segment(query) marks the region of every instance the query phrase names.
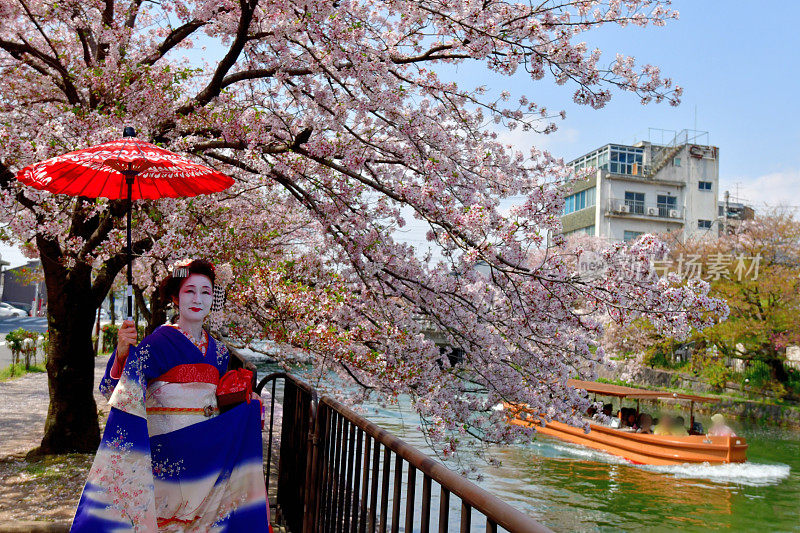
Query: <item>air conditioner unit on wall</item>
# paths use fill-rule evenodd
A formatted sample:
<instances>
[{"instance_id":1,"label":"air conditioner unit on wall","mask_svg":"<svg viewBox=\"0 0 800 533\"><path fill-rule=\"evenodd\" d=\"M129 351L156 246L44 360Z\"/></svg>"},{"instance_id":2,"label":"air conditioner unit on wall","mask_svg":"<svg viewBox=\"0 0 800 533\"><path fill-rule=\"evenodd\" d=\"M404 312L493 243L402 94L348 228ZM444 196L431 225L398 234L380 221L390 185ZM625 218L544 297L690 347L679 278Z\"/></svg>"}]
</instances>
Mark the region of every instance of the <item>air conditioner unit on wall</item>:
<instances>
[{"instance_id":1,"label":"air conditioner unit on wall","mask_svg":"<svg viewBox=\"0 0 800 533\"><path fill-rule=\"evenodd\" d=\"M647 211L648 216L658 216L659 212L658 208L656 207L649 207L648 206Z\"/></svg>"},{"instance_id":2,"label":"air conditioner unit on wall","mask_svg":"<svg viewBox=\"0 0 800 533\"><path fill-rule=\"evenodd\" d=\"M629 213L630 211L630 207L627 205L623 204L618 206L618 211L621 213Z\"/></svg>"},{"instance_id":3,"label":"air conditioner unit on wall","mask_svg":"<svg viewBox=\"0 0 800 533\"><path fill-rule=\"evenodd\" d=\"M669 212L669 217L672 218L679 218L679 211L675 209L671 209Z\"/></svg>"}]
</instances>

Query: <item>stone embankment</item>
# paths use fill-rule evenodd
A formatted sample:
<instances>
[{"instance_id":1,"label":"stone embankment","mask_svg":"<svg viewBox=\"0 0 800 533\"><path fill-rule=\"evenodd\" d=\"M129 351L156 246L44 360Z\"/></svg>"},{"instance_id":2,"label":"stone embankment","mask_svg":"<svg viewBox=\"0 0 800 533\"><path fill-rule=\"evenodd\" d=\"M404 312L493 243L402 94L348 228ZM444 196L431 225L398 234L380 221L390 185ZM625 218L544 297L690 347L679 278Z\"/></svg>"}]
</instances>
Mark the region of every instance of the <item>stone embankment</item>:
<instances>
[{"instance_id":1,"label":"stone embankment","mask_svg":"<svg viewBox=\"0 0 800 533\"><path fill-rule=\"evenodd\" d=\"M710 385L698 377L674 371L645 367L641 367L632 372L625 381L643 387L659 389L676 389L690 391L703 395L716 395L722 398L719 402L711 404L695 403L695 412L704 413L720 412L739 419L765 422L776 425L796 427L800 427L800 405L791 406L776 403L775 394L765 393L747 388L735 383L728 382L722 390L716 390ZM620 379L620 371L604 367L599 370L599 377L611 380ZM761 401L737 396L751 396L762 396Z\"/></svg>"}]
</instances>

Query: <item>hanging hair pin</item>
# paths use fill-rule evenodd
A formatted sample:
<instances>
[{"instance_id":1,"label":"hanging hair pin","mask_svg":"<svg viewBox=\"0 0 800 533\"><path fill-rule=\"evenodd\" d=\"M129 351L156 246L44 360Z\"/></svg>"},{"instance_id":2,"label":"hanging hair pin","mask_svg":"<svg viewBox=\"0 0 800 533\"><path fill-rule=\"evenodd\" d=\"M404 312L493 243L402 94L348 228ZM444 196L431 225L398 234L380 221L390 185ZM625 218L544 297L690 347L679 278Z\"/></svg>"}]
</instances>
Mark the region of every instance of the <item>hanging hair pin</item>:
<instances>
[{"instance_id":1,"label":"hanging hair pin","mask_svg":"<svg viewBox=\"0 0 800 533\"><path fill-rule=\"evenodd\" d=\"M173 279L174 278L183 278L188 277L189 273L189 269L186 267L178 267L176 268L175 268L172 274Z\"/></svg>"},{"instance_id":2,"label":"hanging hair pin","mask_svg":"<svg viewBox=\"0 0 800 533\"><path fill-rule=\"evenodd\" d=\"M216 283L213 288L213 298L211 312L218 312L223 310L226 299L226 289Z\"/></svg>"}]
</instances>

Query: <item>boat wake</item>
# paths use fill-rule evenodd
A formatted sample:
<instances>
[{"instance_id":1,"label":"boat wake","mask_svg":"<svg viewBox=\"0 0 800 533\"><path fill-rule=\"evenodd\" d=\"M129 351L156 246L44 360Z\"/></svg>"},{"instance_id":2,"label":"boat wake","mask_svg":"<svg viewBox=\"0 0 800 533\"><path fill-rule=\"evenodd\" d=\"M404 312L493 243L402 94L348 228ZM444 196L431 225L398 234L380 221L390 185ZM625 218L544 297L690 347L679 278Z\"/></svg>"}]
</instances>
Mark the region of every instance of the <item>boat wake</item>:
<instances>
[{"instance_id":1,"label":"boat wake","mask_svg":"<svg viewBox=\"0 0 800 533\"><path fill-rule=\"evenodd\" d=\"M790 466L783 464L765 464L746 462L717 465L703 464L691 464L660 466L643 465L638 467L646 470L671 475L676 478L693 479L705 479L713 482L732 483L749 486L765 486L779 483L790 476Z\"/></svg>"},{"instance_id":2,"label":"boat wake","mask_svg":"<svg viewBox=\"0 0 800 533\"><path fill-rule=\"evenodd\" d=\"M783 464L765 464L749 462L713 465L707 463L658 466L650 465L635 465L622 458L604 452L547 439L538 441L535 447L540 455L551 457L574 458L590 461L595 461L618 465L627 465L631 467L661 474L669 475L676 478L704 480L719 483L729 483L747 486L764 486L778 484L790 476L790 466Z\"/></svg>"},{"instance_id":3,"label":"boat wake","mask_svg":"<svg viewBox=\"0 0 800 533\"><path fill-rule=\"evenodd\" d=\"M615 464L630 464L627 460L601 451L561 442L553 439L540 439L535 442L534 445L540 455L552 457L578 457L585 460L605 462Z\"/></svg>"}]
</instances>

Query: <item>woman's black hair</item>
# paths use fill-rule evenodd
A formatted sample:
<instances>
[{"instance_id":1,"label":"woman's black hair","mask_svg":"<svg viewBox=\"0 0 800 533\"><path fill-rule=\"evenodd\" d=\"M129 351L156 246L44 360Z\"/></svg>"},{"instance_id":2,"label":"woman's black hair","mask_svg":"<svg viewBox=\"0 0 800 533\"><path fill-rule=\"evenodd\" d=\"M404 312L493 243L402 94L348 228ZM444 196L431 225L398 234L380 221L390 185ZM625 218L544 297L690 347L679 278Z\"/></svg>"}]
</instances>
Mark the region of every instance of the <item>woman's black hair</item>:
<instances>
[{"instance_id":1,"label":"woman's black hair","mask_svg":"<svg viewBox=\"0 0 800 533\"><path fill-rule=\"evenodd\" d=\"M163 280L160 287L162 301L172 303L174 298L177 298L181 287L184 281L192 274L200 274L209 278L213 286L215 282L215 269L213 264L209 261L201 259L197 259L185 266L181 267L175 267L172 273Z\"/></svg>"}]
</instances>

